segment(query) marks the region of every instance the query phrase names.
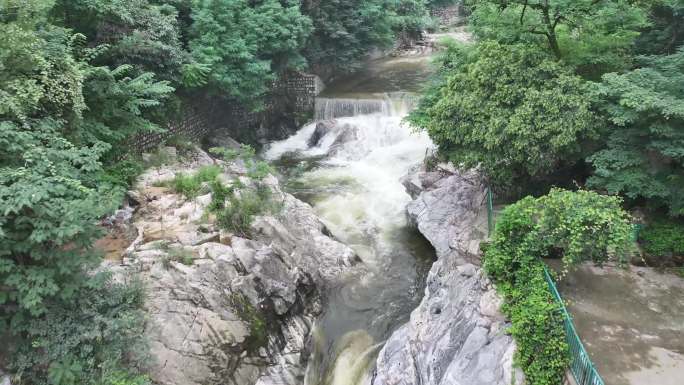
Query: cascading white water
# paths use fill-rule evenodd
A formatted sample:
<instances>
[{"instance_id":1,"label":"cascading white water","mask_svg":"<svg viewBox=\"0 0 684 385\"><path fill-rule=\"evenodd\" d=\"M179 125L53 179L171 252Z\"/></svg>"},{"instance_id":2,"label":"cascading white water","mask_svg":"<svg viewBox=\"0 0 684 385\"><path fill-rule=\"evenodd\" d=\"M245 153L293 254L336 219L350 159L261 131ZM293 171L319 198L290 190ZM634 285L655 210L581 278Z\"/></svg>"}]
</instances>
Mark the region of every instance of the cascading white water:
<instances>
[{"instance_id":1,"label":"cascading white water","mask_svg":"<svg viewBox=\"0 0 684 385\"><path fill-rule=\"evenodd\" d=\"M389 115L389 111L387 103L381 99L363 99L341 98L317 98L315 104L315 120L328 120L343 117L347 117L372 114Z\"/></svg>"},{"instance_id":2,"label":"cascading white water","mask_svg":"<svg viewBox=\"0 0 684 385\"><path fill-rule=\"evenodd\" d=\"M403 116L416 106L418 99L414 94L403 92L393 92L375 95L373 95L378 97L370 98L317 98L315 102L315 120L317 121L334 119L344 117L351 117L377 114L383 116Z\"/></svg>"},{"instance_id":3,"label":"cascading white water","mask_svg":"<svg viewBox=\"0 0 684 385\"><path fill-rule=\"evenodd\" d=\"M382 342L394 328L404 321L420 299L422 282L421 271L426 270L431 262L430 252L416 247L406 223L404 209L410 198L399 181L412 165L419 163L432 143L425 133L417 133L401 120L417 101L410 93L385 94L382 99L322 99L317 102L317 117L324 121L307 125L289 139L271 144L264 155L270 159L277 159L286 154L296 153L302 160L322 156L324 160L317 167L299 177L300 185L320 191L310 201L336 237L351 246L365 262L362 271L353 273L329 293L328 305L314 335L315 349L307 374L305 385L355 385L367 383L370 368Z\"/></svg>"}]
</instances>

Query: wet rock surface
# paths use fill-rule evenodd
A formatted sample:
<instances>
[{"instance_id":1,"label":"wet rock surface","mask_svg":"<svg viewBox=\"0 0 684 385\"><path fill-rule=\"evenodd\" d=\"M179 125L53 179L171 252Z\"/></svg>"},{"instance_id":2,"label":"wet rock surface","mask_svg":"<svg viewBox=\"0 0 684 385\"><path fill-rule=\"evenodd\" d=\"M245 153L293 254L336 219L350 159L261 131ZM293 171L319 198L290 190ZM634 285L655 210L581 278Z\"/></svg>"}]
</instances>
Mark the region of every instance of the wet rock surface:
<instances>
[{"instance_id":1,"label":"wet rock surface","mask_svg":"<svg viewBox=\"0 0 684 385\"><path fill-rule=\"evenodd\" d=\"M251 240L217 227L206 209L212 200L209 193L190 200L160 185L181 171L188 174L204 165L217 164L223 167L222 181L240 179L244 184L249 182L237 166L219 162L198 150L189 159L148 171L140 177L136 189L129 194L139 204L130 224L137 230L137 237L125 252L121 263L113 267L119 279L142 279L147 287L146 309L150 316L145 330L151 346L150 376L155 383L164 385L225 384L301 384L308 354L307 347L313 320L321 311L321 289L359 261L351 249L326 235L327 230L308 205L281 191L275 178L269 176L263 182L272 190L272 199L280 209L277 213L256 217L252 224Z\"/></svg>"},{"instance_id":2,"label":"wet rock surface","mask_svg":"<svg viewBox=\"0 0 684 385\"><path fill-rule=\"evenodd\" d=\"M506 333L507 323L499 311L501 300L479 266L479 243L485 237L486 225L485 190L477 173L459 173L446 168L433 172L426 172L415 169L403 179L408 192L415 198L407 207L408 218L434 246L438 257L429 274L424 298L418 308L413 311L409 322L393 333L378 356L377 368L372 381L372 385L474 385L523 383L522 373L512 367L515 342Z\"/></svg>"}]
</instances>

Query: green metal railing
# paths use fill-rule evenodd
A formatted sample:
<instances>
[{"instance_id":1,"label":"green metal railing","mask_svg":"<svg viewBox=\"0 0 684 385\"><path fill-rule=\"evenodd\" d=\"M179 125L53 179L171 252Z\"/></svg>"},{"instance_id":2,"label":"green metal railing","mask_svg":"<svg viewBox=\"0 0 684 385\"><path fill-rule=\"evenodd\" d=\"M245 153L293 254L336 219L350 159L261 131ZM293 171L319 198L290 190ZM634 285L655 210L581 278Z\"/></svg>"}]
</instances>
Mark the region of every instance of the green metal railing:
<instances>
[{"instance_id":1,"label":"green metal railing","mask_svg":"<svg viewBox=\"0 0 684 385\"><path fill-rule=\"evenodd\" d=\"M492 188L487 188L486 191L487 206L488 214L488 236L491 236L493 232L494 228L493 205L493 195L491 189Z\"/></svg>"},{"instance_id":2,"label":"green metal railing","mask_svg":"<svg viewBox=\"0 0 684 385\"><path fill-rule=\"evenodd\" d=\"M572 319L558 290L556 285L546 267L544 267L544 271L545 279L552 294L560 306L563 317L563 322L571 360L569 369L578 385L605 385L603 380L596 369L580 338L575 329ZM493 198L491 189L487 188L488 231L490 237L494 230L494 221Z\"/></svg>"},{"instance_id":3,"label":"green metal railing","mask_svg":"<svg viewBox=\"0 0 684 385\"><path fill-rule=\"evenodd\" d=\"M544 267L544 272L545 278L551 292L558 303L562 312L564 327L571 357L570 370L578 385L604 385L604 382L600 376L589 355L584 347L572 321L572 317L567 310L563 300L558 291L556 285L546 267Z\"/></svg>"}]
</instances>

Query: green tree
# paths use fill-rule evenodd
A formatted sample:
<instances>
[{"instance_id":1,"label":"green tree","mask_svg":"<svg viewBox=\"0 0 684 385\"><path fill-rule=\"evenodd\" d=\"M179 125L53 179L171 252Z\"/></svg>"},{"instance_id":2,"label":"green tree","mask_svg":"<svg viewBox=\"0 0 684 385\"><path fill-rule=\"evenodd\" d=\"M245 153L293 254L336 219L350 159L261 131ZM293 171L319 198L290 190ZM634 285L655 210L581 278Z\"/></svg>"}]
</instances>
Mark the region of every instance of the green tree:
<instances>
[{"instance_id":1,"label":"green tree","mask_svg":"<svg viewBox=\"0 0 684 385\"><path fill-rule=\"evenodd\" d=\"M99 273L91 277L72 300L64 301L51 301L44 317L34 317L16 326L14 331L26 336L21 343L14 345L10 351L10 367L23 384L47 385L149 385L150 381L139 373L149 361L146 339L141 337L144 333L145 313L143 309L144 293L141 282L137 281L122 283L113 281L109 273Z\"/></svg>"},{"instance_id":2,"label":"green tree","mask_svg":"<svg viewBox=\"0 0 684 385\"><path fill-rule=\"evenodd\" d=\"M155 81L155 73L147 72L133 77L129 76L132 68L130 65L123 65L113 70L107 67L88 67L85 71L84 87L83 92L87 109L75 123L76 131L70 137L78 143L89 144L100 142L108 143L113 149L109 153L121 154L121 146L125 146L127 140L139 133L146 132L160 132L164 130L159 124L149 117L147 112L161 105L163 100L169 96L174 90L167 81Z\"/></svg>"},{"instance_id":3,"label":"green tree","mask_svg":"<svg viewBox=\"0 0 684 385\"><path fill-rule=\"evenodd\" d=\"M85 108L82 92L83 75L78 62L72 57L73 45L83 36L70 34L67 30L48 24L46 14L52 3L46 0L19 1L10 0L0 3L0 33L3 37L0 41L0 118L9 118L17 122L24 122L33 115L46 114L67 118L81 113Z\"/></svg>"},{"instance_id":4,"label":"green tree","mask_svg":"<svg viewBox=\"0 0 684 385\"><path fill-rule=\"evenodd\" d=\"M493 39L504 42L526 41L542 44L557 58L579 68L579 72L589 76L595 76L605 72L628 68L634 40L639 35L639 30L647 25L646 13L644 9L626 0L471 0L471 4L474 8L472 27L478 37Z\"/></svg>"},{"instance_id":5,"label":"green tree","mask_svg":"<svg viewBox=\"0 0 684 385\"><path fill-rule=\"evenodd\" d=\"M59 135L60 123L54 120L44 119L30 123L29 129L7 121L0 123L0 210L0 281L4 282L0 302L2 309L2 318L22 317L26 314L39 315L45 311L46 301L55 297L64 299L72 297L83 281L84 269L94 262L96 257L90 250L93 241L100 233L95 224L98 217L106 212L96 190L84 186L81 180L85 173L96 171L101 167L97 160L108 147L77 148Z\"/></svg>"},{"instance_id":6,"label":"green tree","mask_svg":"<svg viewBox=\"0 0 684 385\"><path fill-rule=\"evenodd\" d=\"M102 45L105 49L95 58L95 64L115 68L125 65L135 68L133 77L146 72L154 72L158 78L171 81L176 85L181 84L182 67L193 62L191 56L183 47L177 9L171 4L157 4L148 0L58 0L51 13L53 21L59 23L87 36L90 46Z\"/></svg>"},{"instance_id":7,"label":"green tree","mask_svg":"<svg viewBox=\"0 0 684 385\"><path fill-rule=\"evenodd\" d=\"M624 74L606 74L598 86L601 96L600 108L612 124L606 148L590 156L589 160L595 168L594 175L589 178L588 184L593 187L607 190L612 193L621 193L630 198L646 198L652 205L667 207L671 215L680 216L684 214L684 48L680 48L674 55L647 57L640 59L642 67Z\"/></svg>"},{"instance_id":8,"label":"green tree","mask_svg":"<svg viewBox=\"0 0 684 385\"><path fill-rule=\"evenodd\" d=\"M253 2L245 0L200 0L192 10L193 25L191 29L192 37L190 44L193 57L208 73L208 83L216 90L253 106L269 89L270 85L276 78L276 74L290 68L303 68L305 61L299 52L311 30L311 21L300 13L299 3L291 1L265 0ZM190 68L197 71L197 65Z\"/></svg>"},{"instance_id":9,"label":"green tree","mask_svg":"<svg viewBox=\"0 0 684 385\"><path fill-rule=\"evenodd\" d=\"M416 35L428 21L426 1L422 0L323 0L319 1L304 1L303 12L313 20L314 30L305 48L305 55L314 69L325 69L338 72L351 72L358 68L361 61L372 48L388 48L395 42L397 34Z\"/></svg>"},{"instance_id":10,"label":"green tree","mask_svg":"<svg viewBox=\"0 0 684 385\"><path fill-rule=\"evenodd\" d=\"M445 80L439 83L423 101L409 119L413 124L426 130L444 155L455 164L465 168L478 167L495 183L502 187L514 182L521 182L546 176L562 165L581 159L582 149L581 143L597 134L597 122L590 108L591 95L585 83L568 69L538 49L524 45L504 45L486 40L473 47L456 46L447 55L442 74Z\"/></svg>"},{"instance_id":11,"label":"green tree","mask_svg":"<svg viewBox=\"0 0 684 385\"><path fill-rule=\"evenodd\" d=\"M92 191L81 184L81 175L99 169L98 158L108 147L77 148L60 136L65 120L81 114L85 107L82 89L83 75L79 63L71 56L73 38L65 30L49 25L46 16L52 2L35 0L26 2L10 1L2 3L0 14L7 16L0 23L0 31L4 37L0 42L0 167L0 278L3 283L0 294L1 318L6 320L27 314L38 315L45 311L45 301L55 296L68 297L74 293L81 280L77 279L85 264L93 260L90 254L82 252L89 246L96 233L93 223L98 211Z\"/></svg>"},{"instance_id":12,"label":"green tree","mask_svg":"<svg viewBox=\"0 0 684 385\"><path fill-rule=\"evenodd\" d=\"M27 2L3 2L3 14L13 16L1 20L0 30L5 38L0 41L0 100L0 214L0 278L3 283L0 298L2 318L6 320L27 315L38 316L45 312L47 302L55 298L63 299L72 297L85 278L84 271L98 258L90 249L99 232L96 226L97 219L119 203L114 200L102 199L112 194L93 186L92 176L102 171L100 160L112 145L97 139L77 146L66 137L77 137L83 128L82 121L95 119L84 95L84 84L87 80L90 66L77 60L74 54L83 36L70 34L67 30L49 25L46 16L51 6L50 2L36 0ZM120 104L133 106L144 104L139 95L130 94ZM104 104L113 103L113 99L98 101Z\"/></svg>"},{"instance_id":13,"label":"green tree","mask_svg":"<svg viewBox=\"0 0 684 385\"><path fill-rule=\"evenodd\" d=\"M650 20L653 22L641 34L636 41L636 51L642 54L674 54L679 46L684 43L684 1L680 0L653 0L653 4L650 11Z\"/></svg>"}]
</instances>

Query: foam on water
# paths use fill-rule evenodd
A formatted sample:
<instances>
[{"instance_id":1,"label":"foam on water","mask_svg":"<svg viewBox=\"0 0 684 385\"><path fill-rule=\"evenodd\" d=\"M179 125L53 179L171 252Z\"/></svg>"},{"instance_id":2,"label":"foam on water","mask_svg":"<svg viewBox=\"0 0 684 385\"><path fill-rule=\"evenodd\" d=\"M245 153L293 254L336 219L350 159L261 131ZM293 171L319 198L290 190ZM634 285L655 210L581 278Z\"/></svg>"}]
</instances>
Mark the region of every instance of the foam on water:
<instances>
[{"instance_id":1,"label":"foam on water","mask_svg":"<svg viewBox=\"0 0 684 385\"><path fill-rule=\"evenodd\" d=\"M324 183L335 187L318 196L313 203L314 208L335 236L355 249L364 262L364 272L349 279L347 283L331 294L327 320L323 319L316 332L319 338L327 340L331 346L326 348L324 342L314 349L324 349L313 357L305 384L346 385L365 384L379 346L389 329L396 326L397 318L408 316L407 303L417 299L410 292L411 281L416 279L415 258L397 252L396 233L407 226L404 210L410 198L399 180L410 167L422 161L427 149L433 145L425 133L417 133L401 120L415 103L415 99L401 94L376 100L327 99L319 101L316 114L327 120L334 118L328 125L329 129L314 147L309 147L309 142L316 129L316 123L307 125L289 139L271 144L265 153L266 158L277 159L286 153L297 152L302 158L327 155L321 165L301 176L301 185L314 186ZM320 361L314 357L328 355ZM338 117L347 113L354 115Z\"/></svg>"}]
</instances>

